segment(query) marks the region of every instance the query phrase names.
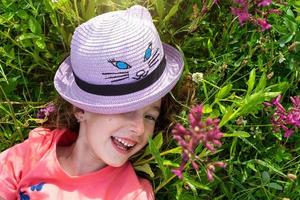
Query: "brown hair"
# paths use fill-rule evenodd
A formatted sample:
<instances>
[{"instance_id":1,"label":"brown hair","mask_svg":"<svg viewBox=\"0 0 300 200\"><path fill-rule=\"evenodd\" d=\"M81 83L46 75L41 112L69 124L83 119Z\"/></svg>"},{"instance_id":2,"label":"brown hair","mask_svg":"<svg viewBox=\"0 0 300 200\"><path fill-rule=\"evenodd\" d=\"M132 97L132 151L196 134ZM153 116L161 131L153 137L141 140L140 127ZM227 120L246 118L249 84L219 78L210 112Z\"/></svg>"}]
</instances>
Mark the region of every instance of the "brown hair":
<instances>
[{"instance_id":1,"label":"brown hair","mask_svg":"<svg viewBox=\"0 0 300 200\"><path fill-rule=\"evenodd\" d=\"M58 128L62 129L63 128L69 129L70 131L78 133L79 129L79 124L74 114L74 106L59 96L53 102L55 109L55 111L50 113L48 117L47 121L42 124L43 127L48 128L52 130Z\"/></svg>"}]
</instances>

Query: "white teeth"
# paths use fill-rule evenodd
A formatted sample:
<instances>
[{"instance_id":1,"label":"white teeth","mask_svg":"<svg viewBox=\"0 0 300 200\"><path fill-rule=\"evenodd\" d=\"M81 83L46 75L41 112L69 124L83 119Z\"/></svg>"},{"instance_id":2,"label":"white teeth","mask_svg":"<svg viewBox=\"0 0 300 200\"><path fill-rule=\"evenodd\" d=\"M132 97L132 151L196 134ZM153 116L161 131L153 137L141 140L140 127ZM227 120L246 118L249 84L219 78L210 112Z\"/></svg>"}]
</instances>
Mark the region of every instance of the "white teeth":
<instances>
[{"instance_id":1,"label":"white teeth","mask_svg":"<svg viewBox=\"0 0 300 200\"><path fill-rule=\"evenodd\" d=\"M120 138L116 137L113 136L114 140L115 139L124 145L128 147L132 147L136 144L129 144L125 141Z\"/></svg>"}]
</instances>

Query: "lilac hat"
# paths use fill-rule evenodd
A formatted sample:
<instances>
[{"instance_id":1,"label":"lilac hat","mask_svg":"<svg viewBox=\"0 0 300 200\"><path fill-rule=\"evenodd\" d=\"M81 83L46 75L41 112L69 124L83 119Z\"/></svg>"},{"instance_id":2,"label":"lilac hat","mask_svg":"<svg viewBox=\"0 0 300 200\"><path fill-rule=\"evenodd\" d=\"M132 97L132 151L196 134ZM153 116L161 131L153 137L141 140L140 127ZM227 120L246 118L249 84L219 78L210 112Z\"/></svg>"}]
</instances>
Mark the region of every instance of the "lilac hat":
<instances>
[{"instance_id":1,"label":"lilac hat","mask_svg":"<svg viewBox=\"0 0 300 200\"><path fill-rule=\"evenodd\" d=\"M70 56L63 61L56 73L54 80L55 87L59 94L66 100L72 104L84 110L97 113L112 114L128 112L142 108L158 100L168 93L175 85L179 79L183 69L183 58L179 51L168 45L162 43L153 22L150 14L147 9L141 6L134 6L126 10L110 12L100 15L91 19L77 27L72 38L71 45Z\"/></svg>"}]
</instances>

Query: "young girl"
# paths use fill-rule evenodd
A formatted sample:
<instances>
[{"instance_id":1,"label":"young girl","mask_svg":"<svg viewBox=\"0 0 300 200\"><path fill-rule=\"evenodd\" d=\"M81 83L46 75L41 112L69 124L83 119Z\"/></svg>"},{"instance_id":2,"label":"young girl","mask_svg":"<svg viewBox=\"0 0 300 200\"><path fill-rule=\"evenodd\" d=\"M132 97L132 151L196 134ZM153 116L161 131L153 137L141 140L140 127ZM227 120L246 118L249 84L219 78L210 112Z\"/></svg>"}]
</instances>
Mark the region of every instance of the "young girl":
<instances>
[{"instance_id":1,"label":"young girl","mask_svg":"<svg viewBox=\"0 0 300 200\"><path fill-rule=\"evenodd\" d=\"M106 13L98 16L77 27L72 38L70 56L59 66L54 79L54 85L60 96L72 105L73 115L77 119L79 126L78 131L70 130L67 124L54 129L38 128L31 131L27 140L5 151L0 154L0 199L11 200L20 199L25 200L40 199L93 199L112 200L154 199L152 187L148 181L138 177L128 159L142 149L147 143L147 139L153 135L155 125L161 109L162 98L174 87L182 72L183 66L183 58L175 48L161 42L149 12L144 7L134 6L126 10Z\"/></svg>"}]
</instances>

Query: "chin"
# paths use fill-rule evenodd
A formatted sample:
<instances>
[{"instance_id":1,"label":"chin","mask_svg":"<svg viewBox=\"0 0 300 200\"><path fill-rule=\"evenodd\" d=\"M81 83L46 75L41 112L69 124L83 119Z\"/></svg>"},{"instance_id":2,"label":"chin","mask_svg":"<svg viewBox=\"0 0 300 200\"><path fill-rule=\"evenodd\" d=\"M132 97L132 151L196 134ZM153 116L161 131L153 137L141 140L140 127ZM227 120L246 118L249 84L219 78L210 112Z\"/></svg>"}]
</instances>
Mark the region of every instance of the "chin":
<instances>
[{"instance_id":1,"label":"chin","mask_svg":"<svg viewBox=\"0 0 300 200\"><path fill-rule=\"evenodd\" d=\"M120 167L126 163L127 161L126 159L125 161L121 162L123 161L119 162L107 162L107 165L114 167Z\"/></svg>"}]
</instances>

